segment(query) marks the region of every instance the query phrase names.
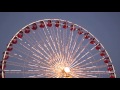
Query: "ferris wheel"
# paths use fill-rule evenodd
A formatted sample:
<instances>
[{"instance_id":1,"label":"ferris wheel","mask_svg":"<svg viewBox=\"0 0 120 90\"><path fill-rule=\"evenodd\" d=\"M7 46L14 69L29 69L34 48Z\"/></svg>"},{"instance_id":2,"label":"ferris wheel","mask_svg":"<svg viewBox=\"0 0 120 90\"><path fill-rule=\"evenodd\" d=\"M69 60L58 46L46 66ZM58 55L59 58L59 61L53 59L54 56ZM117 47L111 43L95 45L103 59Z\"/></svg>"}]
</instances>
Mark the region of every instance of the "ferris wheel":
<instances>
[{"instance_id":1,"label":"ferris wheel","mask_svg":"<svg viewBox=\"0 0 120 90\"><path fill-rule=\"evenodd\" d=\"M58 19L42 19L44 20L39 20L31 23L27 25L18 31L12 38L8 44L6 49L4 53L3 54L2 60L0 63L0 78L116 78L115 70L110 57L108 53L98 39L84 28L72 22L66 20Z\"/></svg>"}]
</instances>

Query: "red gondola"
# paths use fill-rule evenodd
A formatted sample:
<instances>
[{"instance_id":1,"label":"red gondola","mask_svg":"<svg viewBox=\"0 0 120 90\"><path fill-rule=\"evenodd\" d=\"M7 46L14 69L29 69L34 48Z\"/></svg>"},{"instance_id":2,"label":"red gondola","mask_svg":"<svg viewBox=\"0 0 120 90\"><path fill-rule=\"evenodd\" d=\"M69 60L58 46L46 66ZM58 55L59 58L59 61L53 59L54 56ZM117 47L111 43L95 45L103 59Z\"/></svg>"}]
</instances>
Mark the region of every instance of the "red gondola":
<instances>
[{"instance_id":1,"label":"red gondola","mask_svg":"<svg viewBox=\"0 0 120 90\"><path fill-rule=\"evenodd\" d=\"M7 49L7 51L12 51L13 49L13 45L11 43Z\"/></svg>"},{"instance_id":2,"label":"red gondola","mask_svg":"<svg viewBox=\"0 0 120 90\"><path fill-rule=\"evenodd\" d=\"M32 25L32 30L36 30L37 29L37 25L38 24L34 23Z\"/></svg>"},{"instance_id":3,"label":"red gondola","mask_svg":"<svg viewBox=\"0 0 120 90\"><path fill-rule=\"evenodd\" d=\"M9 52L6 52L4 59L5 60L7 60L9 57Z\"/></svg>"},{"instance_id":4,"label":"red gondola","mask_svg":"<svg viewBox=\"0 0 120 90\"><path fill-rule=\"evenodd\" d=\"M18 38L22 38L23 36L23 32L21 31L17 34Z\"/></svg>"},{"instance_id":5,"label":"red gondola","mask_svg":"<svg viewBox=\"0 0 120 90\"><path fill-rule=\"evenodd\" d=\"M45 26L44 22L42 21L40 21L40 28L44 28Z\"/></svg>"},{"instance_id":6,"label":"red gondola","mask_svg":"<svg viewBox=\"0 0 120 90\"><path fill-rule=\"evenodd\" d=\"M72 31L76 30L75 25L72 24L70 27L71 27L70 30Z\"/></svg>"},{"instance_id":7,"label":"red gondola","mask_svg":"<svg viewBox=\"0 0 120 90\"><path fill-rule=\"evenodd\" d=\"M105 57L107 58L104 58L104 63L109 63L110 61L109 57Z\"/></svg>"},{"instance_id":8,"label":"red gondola","mask_svg":"<svg viewBox=\"0 0 120 90\"><path fill-rule=\"evenodd\" d=\"M89 34L90 33L85 33L84 36L85 39L88 39L90 37Z\"/></svg>"},{"instance_id":9,"label":"red gondola","mask_svg":"<svg viewBox=\"0 0 120 90\"><path fill-rule=\"evenodd\" d=\"M15 37L12 41L13 44L16 44L17 42L17 37Z\"/></svg>"},{"instance_id":10,"label":"red gondola","mask_svg":"<svg viewBox=\"0 0 120 90\"><path fill-rule=\"evenodd\" d=\"M110 76L110 78L115 78L115 77L114 73L111 73Z\"/></svg>"},{"instance_id":11,"label":"red gondola","mask_svg":"<svg viewBox=\"0 0 120 90\"><path fill-rule=\"evenodd\" d=\"M103 50L100 52L100 56L105 56L106 54L105 50Z\"/></svg>"},{"instance_id":12,"label":"red gondola","mask_svg":"<svg viewBox=\"0 0 120 90\"><path fill-rule=\"evenodd\" d=\"M58 27L59 27L60 23L59 25L60 22L58 20L55 22L55 26Z\"/></svg>"},{"instance_id":13,"label":"red gondola","mask_svg":"<svg viewBox=\"0 0 120 90\"><path fill-rule=\"evenodd\" d=\"M112 65L108 65L108 71L113 71L113 69Z\"/></svg>"},{"instance_id":14,"label":"red gondola","mask_svg":"<svg viewBox=\"0 0 120 90\"><path fill-rule=\"evenodd\" d=\"M29 33L30 32L30 28L27 26L24 30L25 33Z\"/></svg>"},{"instance_id":15,"label":"red gondola","mask_svg":"<svg viewBox=\"0 0 120 90\"><path fill-rule=\"evenodd\" d=\"M47 25L49 27L53 26L52 25L52 21L50 20L48 20Z\"/></svg>"},{"instance_id":16,"label":"red gondola","mask_svg":"<svg viewBox=\"0 0 120 90\"><path fill-rule=\"evenodd\" d=\"M64 29L68 28L67 23L68 22L63 22L64 25L63 26Z\"/></svg>"},{"instance_id":17,"label":"red gondola","mask_svg":"<svg viewBox=\"0 0 120 90\"><path fill-rule=\"evenodd\" d=\"M96 51L97 50L101 49L101 45L99 43L96 47Z\"/></svg>"},{"instance_id":18,"label":"red gondola","mask_svg":"<svg viewBox=\"0 0 120 90\"><path fill-rule=\"evenodd\" d=\"M78 33L79 35L83 33L83 32L82 28L78 28Z\"/></svg>"},{"instance_id":19,"label":"red gondola","mask_svg":"<svg viewBox=\"0 0 120 90\"><path fill-rule=\"evenodd\" d=\"M95 38L91 38L90 40L90 44L94 44L95 42Z\"/></svg>"}]
</instances>

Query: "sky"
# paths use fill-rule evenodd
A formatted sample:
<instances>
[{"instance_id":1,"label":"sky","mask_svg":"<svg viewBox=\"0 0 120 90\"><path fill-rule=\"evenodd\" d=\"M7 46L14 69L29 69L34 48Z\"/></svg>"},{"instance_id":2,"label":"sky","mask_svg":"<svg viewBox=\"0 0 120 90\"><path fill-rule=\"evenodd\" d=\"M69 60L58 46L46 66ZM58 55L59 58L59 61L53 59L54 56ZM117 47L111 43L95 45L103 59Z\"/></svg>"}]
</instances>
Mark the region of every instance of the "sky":
<instances>
[{"instance_id":1,"label":"sky","mask_svg":"<svg viewBox=\"0 0 120 90\"><path fill-rule=\"evenodd\" d=\"M112 60L112 62L114 66L116 73L117 78L120 78L120 62L119 58L120 54L120 39L119 41L120 35L119 37L120 31L120 12L0 12L0 57L2 60L2 54L5 50L8 43L13 36L17 32L26 25L32 22L44 19L52 19L54 18L66 20L73 22L83 27L93 34L103 45L108 52Z\"/></svg>"}]
</instances>

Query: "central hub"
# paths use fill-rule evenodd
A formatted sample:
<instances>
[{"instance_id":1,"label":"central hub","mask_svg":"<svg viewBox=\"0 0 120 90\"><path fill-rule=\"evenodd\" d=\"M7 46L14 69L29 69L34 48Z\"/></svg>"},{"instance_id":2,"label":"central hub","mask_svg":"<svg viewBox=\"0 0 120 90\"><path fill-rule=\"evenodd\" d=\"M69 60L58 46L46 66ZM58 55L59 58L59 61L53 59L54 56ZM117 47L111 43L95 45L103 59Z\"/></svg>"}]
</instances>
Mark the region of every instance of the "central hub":
<instances>
[{"instance_id":1,"label":"central hub","mask_svg":"<svg viewBox=\"0 0 120 90\"><path fill-rule=\"evenodd\" d=\"M72 72L72 68L71 70L69 66L70 66L70 62L72 61L71 57L69 60L69 64L68 61L64 55L54 55L56 56L52 56L49 61L50 68L56 78L71 78L72 77L71 74L73 74Z\"/></svg>"},{"instance_id":2,"label":"central hub","mask_svg":"<svg viewBox=\"0 0 120 90\"><path fill-rule=\"evenodd\" d=\"M70 68L69 67L65 67L64 70L67 74L68 73L70 72Z\"/></svg>"}]
</instances>

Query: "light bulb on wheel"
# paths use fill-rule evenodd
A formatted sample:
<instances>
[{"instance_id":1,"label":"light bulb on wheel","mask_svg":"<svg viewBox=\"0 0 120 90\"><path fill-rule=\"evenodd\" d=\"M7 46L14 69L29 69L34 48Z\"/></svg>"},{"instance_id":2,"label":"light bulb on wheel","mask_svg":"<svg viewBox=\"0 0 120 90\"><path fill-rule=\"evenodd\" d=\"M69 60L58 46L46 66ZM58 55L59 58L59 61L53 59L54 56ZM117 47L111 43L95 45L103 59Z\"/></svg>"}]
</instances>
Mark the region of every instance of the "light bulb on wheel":
<instances>
[{"instance_id":1,"label":"light bulb on wheel","mask_svg":"<svg viewBox=\"0 0 120 90\"><path fill-rule=\"evenodd\" d=\"M65 67L64 70L67 74L68 73L70 72L70 68L69 67Z\"/></svg>"}]
</instances>

